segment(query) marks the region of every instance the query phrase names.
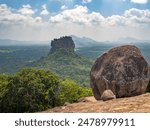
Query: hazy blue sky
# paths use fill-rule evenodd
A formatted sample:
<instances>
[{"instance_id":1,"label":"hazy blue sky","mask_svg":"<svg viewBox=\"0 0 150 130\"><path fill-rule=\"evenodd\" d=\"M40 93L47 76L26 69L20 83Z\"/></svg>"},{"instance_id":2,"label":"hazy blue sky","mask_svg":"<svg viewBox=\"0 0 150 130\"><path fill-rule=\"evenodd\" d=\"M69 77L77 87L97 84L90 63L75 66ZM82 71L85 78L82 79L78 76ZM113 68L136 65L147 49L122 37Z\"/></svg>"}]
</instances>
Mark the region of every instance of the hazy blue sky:
<instances>
[{"instance_id":1,"label":"hazy blue sky","mask_svg":"<svg viewBox=\"0 0 150 130\"><path fill-rule=\"evenodd\" d=\"M130 37L143 40L150 40L150 0L0 0L0 38L3 39L29 40L49 40L55 37L59 37L65 35L71 35L84 36L92 38L99 41L112 40L116 40L121 38Z\"/></svg>"}]
</instances>

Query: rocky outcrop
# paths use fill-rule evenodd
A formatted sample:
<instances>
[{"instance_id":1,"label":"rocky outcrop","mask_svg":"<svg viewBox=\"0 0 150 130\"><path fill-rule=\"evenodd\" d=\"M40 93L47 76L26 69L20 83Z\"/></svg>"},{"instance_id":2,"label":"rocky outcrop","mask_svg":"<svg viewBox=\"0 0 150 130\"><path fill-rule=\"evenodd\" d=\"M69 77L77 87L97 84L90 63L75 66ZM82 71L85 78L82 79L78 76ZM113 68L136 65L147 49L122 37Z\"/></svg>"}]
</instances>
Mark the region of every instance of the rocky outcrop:
<instances>
[{"instance_id":1,"label":"rocky outcrop","mask_svg":"<svg viewBox=\"0 0 150 130\"><path fill-rule=\"evenodd\" d=\"M138 96L122 98L118 98L114 100L109 100L105 102L103 101L97 101L93 96L91 97L84 97L81 101L81 102L70 104L66 106L56 107L42 112L45 113L150 113L150 93L146 93Z\"/></svg>"},{"instance_id":2,"label":"rocky outcrop","mask_svg":"<svg viewBox=\"0 0 150 130\"><path fill-rule=\"evenodd\" d=\"M71 51L73 51L74 53L75 45L71 37L70 36L66 36L64 37L60 37L62 38L52 40L51 43L51 48L50 52L55 52L57 50L61 49L65 49Z\"/></svg>"},{"instance_id":3,"label":"rocky outcrop","mask_svg":"<svg viewBox=\"0 0 150 130\"><path fill-rule=\"evenodd\" d=\"M105 90L111 90L117 98L124 97L139 95L144 93L147 87L150 77L150 72L148 67L149 67L147 62L142 55L139 49L135 46L130 45L126 45L126 46L117 47L110 50L106 53L105 53L97 59L91 70L90 75L90 79L91 85L94 95L97 100L100 100L102 95Z\"/></svg>"}]
</instances>

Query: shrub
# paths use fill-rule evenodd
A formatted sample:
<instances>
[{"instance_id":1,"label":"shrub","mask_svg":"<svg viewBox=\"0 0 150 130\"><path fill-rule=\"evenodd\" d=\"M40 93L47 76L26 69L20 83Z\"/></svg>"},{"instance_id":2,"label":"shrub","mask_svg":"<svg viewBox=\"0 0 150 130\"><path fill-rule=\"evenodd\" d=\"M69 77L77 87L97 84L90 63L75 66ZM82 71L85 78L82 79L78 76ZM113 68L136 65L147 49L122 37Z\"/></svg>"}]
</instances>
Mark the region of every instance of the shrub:
<instances>
[{"instance_id":1,"label":"shrub","mask_svg":"<svg viewBox=\"0 0 150 130\"><path fill-rule=\"evenodd\" d=\"M5 87L5 91L3 91L4 93L2 98L1 96L0 108L1 106L0 111L3 112L31 112L40 111L45 109L49 107L54 107L55 105L55 100L56 96L55 92L56 92L59 86L59 81L58 77L49 71L38 70L32 69L23 69L22 71L8 78L8 82Z\"/></svg>"},{"instance_id":2,"label":"shrub","mask_svg":"<svg viewBox=\"0 0 150 130\"><path fill-rule=\"evenodd\" d=\"M0 76L0 112L33 112L40 111L44 110L48 108L53 108L53 107L62 105L66 102L70 102L71 103L76 102L79 98L92 95L92 93L91 89L81 87L78 84L71 80L66 79L66 80L61 81L56 75L49 71L33 69L23 69L23 70L11 76L2 74Z\"/></svg>"},{"instance_id":3,"label":"shrub","mask_svg":"<svg viewBox=\"0 0 150 130\"><path fill-rule=\"evenodd\" d=\"M63 103L66 102L72 103L78 101L78 99L82 97L91 96L92 94L92 92L90 88L85 88L80 86L75 82L71 80L67 79L61 82L60 98Z\"/></svg>"}]
</instances>

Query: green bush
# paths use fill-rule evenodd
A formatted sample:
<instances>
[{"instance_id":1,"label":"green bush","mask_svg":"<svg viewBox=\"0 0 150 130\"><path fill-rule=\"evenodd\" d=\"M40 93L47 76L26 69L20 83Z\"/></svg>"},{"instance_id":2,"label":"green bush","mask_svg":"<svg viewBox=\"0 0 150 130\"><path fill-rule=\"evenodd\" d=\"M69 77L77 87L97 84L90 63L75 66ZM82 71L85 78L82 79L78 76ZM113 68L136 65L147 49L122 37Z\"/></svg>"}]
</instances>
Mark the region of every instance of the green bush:
<instances>
[{"instance_id":1,"label":"green bush","mask_svg":"<svg viewBox=\"0 0 150 130\"><path fill-rule=\"evenodd\" d=\"M61 85L60 98L63 103L67 102L72 103L78 101L78 99L80 99L82 97L91 96L92 94L92 92L90 88L85 88L80 86L75 82L71 80L67 79L63 81L62 80Z\"/></svg>"},{"instance_id":2,"label":"green bush","mask_svg":"<svg viewBox=\"0 0 150 130\"><path fill-rule=\"evenodd\" d=\"M56 105L55 101L56 103L55 97L56 99L57 94L55 94L59 86L59 80L57 76L53 74L49 71L38 70L32 69L25 69L20 72L14 75L9 77L7 83L3 83L5 87L3 87L1 85L1 89L4 88L5 88L5 91L2 90L1 92L0 107L0 111L3 112L31 112L40 111L50 107L54 107ZM3 91L3 95L2 93Z\"/></svg>"},{"instance_id":3,"label":"green bush","mask_svg":"<svg viewBox=\"0 0 150 130\"><path fill-rule=\"evenodd\" d=\"M1 111L2 107L2 100L4 96L7 91L7 88L6 88L8 84L8 80L9 76L5 74L1 74L0 77L0 113L2 110Z\"/></svg>"},{"instance_id":4,"label":"green bush","mask_svg":"<svg viewBox=\"0 0 150 130\"><path fill-rule=\"evenodd\" d=\"M92 95L92 93L91 89L81 87L78 84L71 80L65 80L61 81L60 78L53 74L52 72L43 70L31 69L23 69L23 70L13 75L7 75L1 74L0 77L0 112L33 112L40 111L57 106L63 105L66 101L71 103L76 102L79 98Z\"/></svg>"}]
</instances>

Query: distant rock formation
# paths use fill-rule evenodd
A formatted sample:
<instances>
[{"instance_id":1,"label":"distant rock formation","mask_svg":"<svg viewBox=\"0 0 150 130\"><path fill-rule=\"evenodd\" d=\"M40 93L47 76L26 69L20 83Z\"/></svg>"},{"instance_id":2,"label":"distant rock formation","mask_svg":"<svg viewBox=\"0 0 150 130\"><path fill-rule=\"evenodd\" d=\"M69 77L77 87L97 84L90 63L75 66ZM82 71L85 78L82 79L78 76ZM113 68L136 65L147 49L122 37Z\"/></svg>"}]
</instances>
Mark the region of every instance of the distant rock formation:
<instances>
[{"instance_id":1,"label":"distant rock formation","mask_svg":"<svg viewBox=\"0 0 150 130\"><path fill-rule=\"evenodd\" d=\"M74 41L73 43L72 37L68 36L63 36L65 37L60 37L59 39L55 39L51 41L51 48L50 52L55 52L55 51L60 49L64 49L74 52L75 46Z\"/></svg>"},{"instance_id":2,"label":"distant rock formation","mask_svg":"<svg viewBox=\"0 0 150 130\"><path fill-rule=\"evenodd\" d=\"M90 75L90 79L91 85L94 95L97 100L100 100L102 95L105 90L111 90L117 98L124 97L139 95L144 93L147 87L150 77L150 73L149 66L147 62L142 55L139 49L135 46L129 45L124 45L126 46L117 47L110 50L106 53L105 53L97 59L91 70Z\"/></svg>"}]
</instances>

